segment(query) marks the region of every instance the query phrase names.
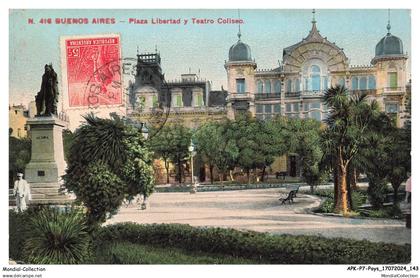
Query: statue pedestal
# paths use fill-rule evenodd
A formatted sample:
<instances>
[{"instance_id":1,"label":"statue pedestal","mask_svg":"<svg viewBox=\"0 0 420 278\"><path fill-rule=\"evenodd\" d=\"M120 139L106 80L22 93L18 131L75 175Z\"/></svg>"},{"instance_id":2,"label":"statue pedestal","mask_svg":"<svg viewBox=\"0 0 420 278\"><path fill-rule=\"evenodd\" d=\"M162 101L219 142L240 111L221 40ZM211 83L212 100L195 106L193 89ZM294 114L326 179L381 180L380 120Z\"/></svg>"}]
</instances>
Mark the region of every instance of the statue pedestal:
<instances>
[{"instance_id":1,"label":"statue pedestal","mask_svg":"<svg viewBox=\"0 0 420 278\"><path fill-rule=\"evenodd\" d=\"M47 117L38 117L28 120L27 123L29 125L32 143L31 159L25 170L25 179L30 184L32 197L30 204L64 204L74 201L59 190L63 182L61 176L65 174L65 170L67 165L64 159L63 141L62 134L63 129L67 127L67 123L53 116Z\"/></svg>"}]
</instances>

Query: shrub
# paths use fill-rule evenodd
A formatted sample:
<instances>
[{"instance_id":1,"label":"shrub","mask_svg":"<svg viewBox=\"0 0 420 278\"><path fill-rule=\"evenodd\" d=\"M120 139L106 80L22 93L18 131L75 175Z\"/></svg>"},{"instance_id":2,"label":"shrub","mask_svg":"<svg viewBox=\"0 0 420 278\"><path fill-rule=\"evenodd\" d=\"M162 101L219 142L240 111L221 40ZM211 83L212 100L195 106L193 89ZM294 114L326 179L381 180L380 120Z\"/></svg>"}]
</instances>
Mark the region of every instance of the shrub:
<instances>
[{"instance_id":1,"label":"shrub","mask_svg":"<svg viewBox=\"0 0 420 278\"><path fill-rule=\"evenodd\" d=\"M21 261L23 258L24 240L30 235L30 231L29 224L31 218L34 214L34 209L30 208L23 212L17 212L13 210L9 210L9 257L17 261Z\"/></svg>"},{"instance_id":2,"label":"shrub","mask_svg":"<svg viewBox=\"0 0 420 278\"><path fill-rule=\"evenodd\" d=\"M31 231L24 243L23 259L26 263L35 264L74 264L87 262L91 254L90 250L91 246L90 238L88 234L85 218L81 211L75 210L68 212L60 212L56 209L44 209L33 215L30 221L28 227Z\"/></svg>"},{"instance_id":3,"label":"shrub","mask_svg":"<svg viewBox=\"0 0 420 278\"><path fill-rule=\"evenodd\" d=\"M96 251L96 264L252 264L257 262L255 261L232 257L224 255L223 256L199 252L189 252L182 249L170 247L158 247L147 245L143 245L126 242L114 242L100 246Z\"/></svg>"},{"instance_id":4,"label":"shrub","mask_svg":"<svg viewBox=\"0 0 420 278\"><path fill-rule=\"evenodd\" d=\"M352 194L352 202L354 209L356 209L366 203L367 196L366 192L357 191L353 191Z\"/></svg>"},{"instance_id":5,"label":"shrub","mask_svg":"<svg viewBox=\"0 0 420 278\"><path fill-rule=\"evenodd\" d=\"M384 180L379 180L372 178L369 181L369 185L367 191L369 200L373 207L377 209L381 208L385 200L386 190L386 181Z\"/></svg>"},{"instance_id":6,"label":"shrub","mask_svg":"<svg viewBox=\"0 0 420 278\"><path fill-rule=\"evenodd\" d=\"M333 213L334 211L334 200L330 198L326 198L319 208L318 210L322 213Z\"/></svg>"},{"instance_id":7,"label":"shrub","mask_svg":"<svg viewBox=\"0 0 420 278\"><path fill-rule=\"evenodd\" d=\"M113 241L126 241L137 244L147 244L155 246L180 248L185 250L206 252L214 254L222 254L234 257L251 259L266 263L287 264L375 264L406 263L410 262L411 252L410 245L399 246L395 244L377 243L339 238L332 239L314 236L269 235L270 234L247 231L239 231L231 229L213 228L195 228L188 225L174 224L161 224L141 225L130 223L124 223L102 227L95 238L97 246Z\"/></svg>"},{"instance_id":8,"label":"shrub","mask_svg":"<svg viewBox=\"0 0 420 278\"><path fill-rule=\"evenodd\" d=\"M124 197L124 184L119 177L114 174L105 163L99 162L90 163L85 172L79 177L80 181L87 183L83 186L74 186L75 192L80 200L88 207L88 218L89 224L104 222L106 219L107 212L116 212L120 205Z\"/></svg>"},{"instance_id":9,"label":"shrub","mask_svg":"<svg viewBox=\"0 0 420 278\"><path fill-rule=\"evenodd\" d=\"M64 176L65 186L68 190L75 193L79 202L83 202L88 208L89 224L99 224L105 221L108 213L113 214L121 204L125 196L133 196L140 194L148 196L152 193L154 184L152 161L152 153L145 147L144 139L139 130L127 124L125 119L121 118L114 113L110 119L103 119L90 114L84 117L87 122L75 131L70 149L67 158L68 167Z\"/></svg>"}]
</instances>

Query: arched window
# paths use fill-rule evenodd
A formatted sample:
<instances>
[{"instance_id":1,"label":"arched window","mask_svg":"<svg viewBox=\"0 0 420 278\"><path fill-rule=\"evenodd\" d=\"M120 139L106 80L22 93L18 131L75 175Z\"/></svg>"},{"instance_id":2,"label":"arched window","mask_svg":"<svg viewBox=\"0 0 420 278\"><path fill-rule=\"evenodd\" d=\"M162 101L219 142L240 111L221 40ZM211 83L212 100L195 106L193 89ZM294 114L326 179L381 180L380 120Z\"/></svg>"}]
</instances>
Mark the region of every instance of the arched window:
<instances>
[{"instance_id":1,"label":"arched window","mask_svg":"<svg viewBox=\"0 0 420 278\"><path fill-rule=\"evenodd\" d=\"M321 90L321 86L320 67L316 65L312 65L310 69L311 85L311 90L316 91L317 91Z\"/></svg>"},{"instance_id":2,"label":"arched window","mask_svg":"<svg viewBox=\"0 0 420 278\"><path fill-rule=\"evenodd\" d=\"M345 81L344 77L340 77L338 81L338 85L343 86L341 87L345 87Z\"/></svg>"},{"instance_id":3,"label":"arched window","mask_svg":"<svg viewBox=\"0 0 420 278\"><path fill-rule=\"evenodd\" d=\"M274 92L277 93L281 93L281 82L278 80L277 80L274 85Z\"/></svg>"},{"instance_id":4,"label":"arched window","mask_svg":"<svg viewBox=\"0 0 420 278\"><path fill-rule=\"evenodd\" d=\"M266 80L265 83L265 93L270 94L271 92L271 84L270 80Z\"/></svg>"},{"instance_id":5,"label":"arched window","mask_svg":"<svg viewBox=\"0 0 420 278\"><path fill-rule=\"evenodd\" d=\"M300 91L300 79L296 79L295 82L295 90L293 91L298 92Z\"/></svg>"},{"instance_id":6,"label":"arched window","mask_svg":"<svg viewBox=\"0 0 420 278\"><path fill-rule=\"evenodd\" d=\"M368 89L376 89L376 81L375 76L372 75L368 77Z\"/></svg>"},{"instance_id":7,"label":"arched window","mask_svg":"<svg viewBox=\"0 0 420 278\"><path fill-rule=\"evenodd\" d=\"M359 89L362 90L366 90L367 88L367 79L364 75L364 77L361 77L359 83Z\"/></svg>"},{"instance_id":8,"label":"arched window","mask_svg":"<svg viewBox=\"0 0 420 278\"><path fill-rule=\"evenodd\" d=\"M358 77L352 77L352 90L357 90L359 89L358 84Z\"/></svg>"},{"instance_id":9,"label":"arched window","mask_svg":"<svg viewBox=\"0 0 420 278\"><path fill-rule=\"evenodd\" d=\"M261 94L262 92L263 94L263 82L260 80L258 80L257 83L257 92Z\"/></svg>"},{"instance_id":10,"label":"arched window","mask_svg":"<svg viewBox=\"0 0 420 278\"><path fill-rule=\"evenodd\" d=\"M287 83L287 92L292 92L292 80L288 80Z\"/></svg>"}]
</instances>

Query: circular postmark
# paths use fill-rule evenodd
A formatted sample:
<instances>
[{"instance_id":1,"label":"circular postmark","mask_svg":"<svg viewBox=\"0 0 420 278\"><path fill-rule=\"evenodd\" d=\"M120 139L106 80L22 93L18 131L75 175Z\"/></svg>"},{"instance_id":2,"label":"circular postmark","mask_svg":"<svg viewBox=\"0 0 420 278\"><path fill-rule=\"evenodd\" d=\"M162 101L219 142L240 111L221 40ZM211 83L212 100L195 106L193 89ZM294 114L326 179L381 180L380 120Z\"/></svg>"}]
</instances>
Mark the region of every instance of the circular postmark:
<instances>
[{"instance_id":1,"label":"circular postmark","mask_svg":"<svg viewBox=\"0 0 420 278\"><path fill-rule=\"evenodd\" d=\"M170 112L170 88L162 76L161 81L161 86L155 88L155 94L147 97L157 101L152 105L146 105L146 96L138 95L138 89L143 85L138 79L137 74L138 60L135 58L121 58L123 59L114 60L107 62L96 68L92 75L88 79L84 87L83 95L89 110L98 110L104 107L119 111L128 118L130 123L134 123L137 126L145 124L151 131L149 138L155 136L163 127L166 123Z\"/></svg>"}]
</instances>

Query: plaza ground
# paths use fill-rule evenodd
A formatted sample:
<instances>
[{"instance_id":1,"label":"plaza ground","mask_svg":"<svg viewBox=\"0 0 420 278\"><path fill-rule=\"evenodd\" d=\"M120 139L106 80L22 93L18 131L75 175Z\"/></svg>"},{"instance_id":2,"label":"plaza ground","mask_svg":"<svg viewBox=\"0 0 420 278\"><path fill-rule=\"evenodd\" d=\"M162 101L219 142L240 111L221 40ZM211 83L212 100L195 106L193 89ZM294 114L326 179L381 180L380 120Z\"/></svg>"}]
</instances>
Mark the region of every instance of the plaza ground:
<instances>
[{"instance_id":1,"label":"plaza ground","mask_svg":"<svg viewBox=\"0 0 420 278\"><path fill-rule=\"evenodd\" d=\"M293 204L283 204L278 200L281 196L285 197L288 191L284 189L268 189L229 191L199 192L195 194L185 193L155 193L148 199L148 209L140 210L138 205L123 206L117 214L105 224L112 224L122 222L134 222L142 224L161 223L175 223L188 224L194 226L206 226L232 228L242 230L250 230L275 234L312 235L318 235L328 237L342 237L361 240L365 239L370 241L402 244L411 242L411 230L406 228L404 221L389 219L375 219L347 218L332 216L323 216L310 213L310 209L320 206L321 199L315 196L299 193Z\"/></svg>"}]
</instances>

